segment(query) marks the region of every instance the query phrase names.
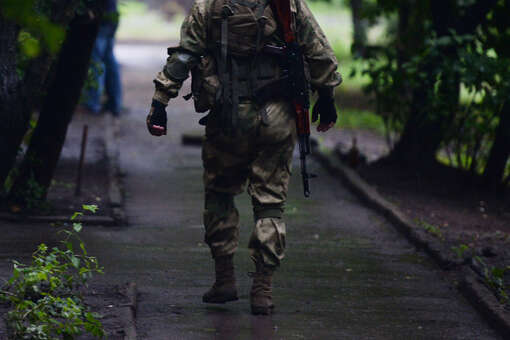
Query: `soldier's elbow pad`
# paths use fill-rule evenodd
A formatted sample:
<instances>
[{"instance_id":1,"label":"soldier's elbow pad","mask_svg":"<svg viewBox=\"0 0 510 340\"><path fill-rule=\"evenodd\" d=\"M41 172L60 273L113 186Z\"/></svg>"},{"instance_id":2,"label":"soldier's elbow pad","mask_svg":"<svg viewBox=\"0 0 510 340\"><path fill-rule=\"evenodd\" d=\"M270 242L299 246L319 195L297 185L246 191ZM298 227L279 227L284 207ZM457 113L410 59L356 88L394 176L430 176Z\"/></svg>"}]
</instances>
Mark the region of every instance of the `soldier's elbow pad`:
<instances>
[{"instance_id":1,"label":"soldier's elbow pad","mask_svg":"<svg viewBox=\"0 0 510 340\"><path fill-rule=\"evenodd\" d=\"M199 62L199 57L185 52L181 50L180 51L176 51L171 54L164 69L165 75L171 79L178 82L182 82L188 78L190 70Z\"/></svg>"}]
</instances>

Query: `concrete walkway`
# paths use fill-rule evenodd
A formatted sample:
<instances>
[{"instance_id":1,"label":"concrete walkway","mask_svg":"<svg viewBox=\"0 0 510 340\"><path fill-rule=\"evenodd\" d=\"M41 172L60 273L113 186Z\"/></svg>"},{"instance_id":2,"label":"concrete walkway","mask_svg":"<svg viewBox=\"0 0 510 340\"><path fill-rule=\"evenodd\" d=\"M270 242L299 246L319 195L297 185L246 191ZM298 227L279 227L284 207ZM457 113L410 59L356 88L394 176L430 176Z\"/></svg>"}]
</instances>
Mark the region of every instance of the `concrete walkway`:
<instances>
[{"instance_id":1,"label":"concrete walkway","mask_svg":"<svg viewBox=\"0 0 510 340\"><path fill-rule=\"evenodd\" d=\"M227 305L206 305L201 302L201 296L213 282L213 266L207 247L203 242L202 212L203 196L200 149L180 146L180 133L199 130L197 122L200 117L192 112L192 104L177 100L169 107L169 135L161 138L151 137L146 130L144 121L152 93L152 77L162 65L162 56L154 46L119 46L119 57L125 66L124 73L126 104L132 111L120 121L121 166L125 172L126 208L130 226L119 228L90 227L83 233L89 252L98 257L107 274L97 280L113 283L137 281L139 293L137 323L139 339L469 339L498 339L494 332L442 276L442 272L429 261L426 256L418 252L381 217L365 207L335 179L331 177L315 163L310 161L310 170L320 176L312 184L312 198L304 200L296 162L290 191L286 217L288 223L287 256L280 271L275 274L275 291L276 314L271 317L253 317L249 312L248 292L250 283L246 273L253 269L246 246L253 222L248 198L245 194L236 201L242 214L241 246L235 259L241 300ZM139 64L130 57L136 55L141 59Z\"/></svg>"},{"instance_id":2,"label":"concrete walkway","mask_svg":"<svg viewBox=\"0 0 510 340\"><path fill-rule=\"evenodd\" d=\"M146 55L142 66L132 62L125 70L126 104L133 110L121 123L121 165L126 174L127 214L131 225L125 230L94 229L89 235L89 247L93 247L107 269L105 278L120 282L132 279L137 282L141 295L137 314L139 337L145 339L442 339L493 339L497 336L458 293L441 277L442 273L422 254L416 251L380 216L366 208L337 181L311 161L310 168L320 176L312 185L312 199L303 199L299 177L293 177L286 217L288 224L288 253L281 269L276 275L274 292L278 312L270 318L250 316L248 303L249 279L246 274L252 268L246 247L252 224L251 209L246 194L236 200L242 215L241 247L235 259L241 298L238 302L218 306L202 304L201 295L212 284L213 268L203 237L201 218L203 203L200 149L180 146L180 133L199 129L197 122L200 117L192 112L192 105L179 99L169 106L169 136L158 138L150 136L145 129L144 119L152 92L151 78L162 65L162 55L139 46L123 46L118 50L121 60L128 60L133 54Z\"/></svg>"}]
</instances>

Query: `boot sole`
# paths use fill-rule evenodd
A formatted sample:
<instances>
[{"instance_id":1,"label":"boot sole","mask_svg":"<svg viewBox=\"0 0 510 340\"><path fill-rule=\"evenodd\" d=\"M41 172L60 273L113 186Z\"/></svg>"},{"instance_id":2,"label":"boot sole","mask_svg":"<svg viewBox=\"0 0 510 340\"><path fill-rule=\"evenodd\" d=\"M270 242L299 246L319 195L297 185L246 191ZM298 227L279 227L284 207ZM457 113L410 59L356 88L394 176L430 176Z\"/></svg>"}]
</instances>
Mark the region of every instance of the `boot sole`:
<instances>
[{"instance_id":1,"label":"boot sole","mask_svg":"<svg viewBox=\"0 0 510 340\"><path fill-rule=\"evenodd\" d=\"M226 296L228 297L214 298L209 298L203 297L202 300L204 303L223 304L227 302L230 302L239 300L237 296Z\"/></svg>"}]
</instances>

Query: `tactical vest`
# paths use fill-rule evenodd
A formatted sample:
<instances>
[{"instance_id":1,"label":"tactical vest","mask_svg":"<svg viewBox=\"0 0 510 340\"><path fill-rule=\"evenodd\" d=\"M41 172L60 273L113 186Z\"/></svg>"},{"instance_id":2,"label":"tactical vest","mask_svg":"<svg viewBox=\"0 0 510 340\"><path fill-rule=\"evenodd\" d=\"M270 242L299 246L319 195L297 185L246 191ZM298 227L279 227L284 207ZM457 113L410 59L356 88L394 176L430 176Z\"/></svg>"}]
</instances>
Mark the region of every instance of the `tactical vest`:
<instances>
[{"instance_id":1,"label":"tactical vest","mask_svg":"<svg viewBox=\"0 0 510 340\"><path fill-rule=\"evenodd\" d=\"M193 78L201 79L192 84L195 100L195 109L204 112L211 108L211 96L210 89L219 85L219 90L215 92L214 104L221 104L223 117L225 121L223 125L235 128L239 101L245 99L254 99L257 90L277 81L282 77L282 71L278 57L264 52L264 45L282 46L283 42L278 33L278 25L270 5L271 0L210 0L207 24L207 33L208 49L212 55L203 57L201 65L195 71ZM202 94L200 99L194 94L200 91L200 86Z\"/></svg>"}]
</instances>

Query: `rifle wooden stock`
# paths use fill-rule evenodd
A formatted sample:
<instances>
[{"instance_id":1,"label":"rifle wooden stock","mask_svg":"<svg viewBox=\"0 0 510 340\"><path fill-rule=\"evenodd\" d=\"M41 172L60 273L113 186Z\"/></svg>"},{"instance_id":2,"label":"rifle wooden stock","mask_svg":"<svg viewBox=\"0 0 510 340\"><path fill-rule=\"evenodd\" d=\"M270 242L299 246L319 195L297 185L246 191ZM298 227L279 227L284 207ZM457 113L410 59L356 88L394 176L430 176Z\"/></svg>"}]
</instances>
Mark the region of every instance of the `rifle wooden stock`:
<instances>
[{"instance_id":1,"label":"rifle wooden stock","mask_svg":"<svg viewBox=\"0 0 510 340\"><path fill-rule=\"evenodd\" d=\"M292 102L296 115L296 126L298 137L298 142L300 155L301 173L303 182L304 196L310 197L309 182L310 176L307 171L306 160L306 156L310 154L311 150L310 142L309 91L309 85L305 76L304 63L304 57L301 49L297 43L295 33L292 29L292 16L290 4L290 0L272 0L273 9L275 13L286 44L282 51L288 70L288 86ZM280 54L279 48L270 48L274 54Z\"/></svg>"}]
</instances>

